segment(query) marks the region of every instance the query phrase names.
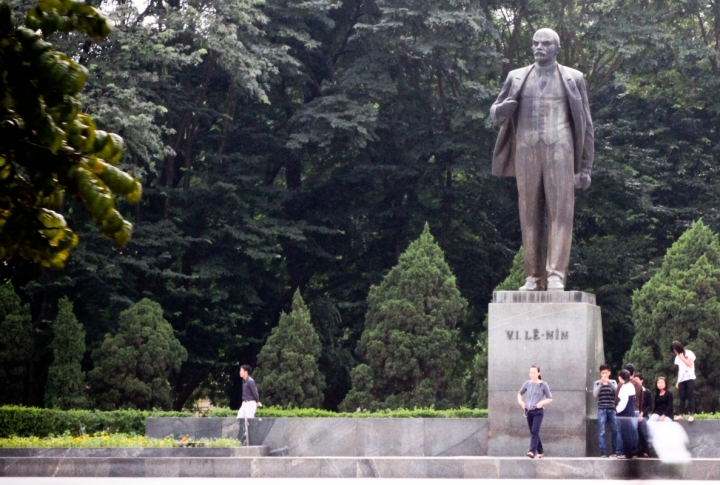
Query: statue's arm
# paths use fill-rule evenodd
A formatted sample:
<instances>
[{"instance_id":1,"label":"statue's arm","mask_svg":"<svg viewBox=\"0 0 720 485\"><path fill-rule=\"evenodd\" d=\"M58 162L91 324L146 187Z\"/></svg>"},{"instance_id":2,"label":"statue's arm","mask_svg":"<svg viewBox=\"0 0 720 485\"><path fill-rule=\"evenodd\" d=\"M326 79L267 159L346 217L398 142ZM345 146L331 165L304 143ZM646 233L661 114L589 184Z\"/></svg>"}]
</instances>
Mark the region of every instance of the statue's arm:
<instances>
[{"instance_id":1,"label":"statue's arm","mask_svg":"<svg viewBox=\"0 0 720 485\"><path fill-rule=\"evenodd\" d=\"M584 77L581 75L579 82L580 92L582 99L582 103L585 114L585 137L583 145L583 152L581 162L581 169L589 171L592 169L594 161L594 132L585 82L584 81Z\"/></svg>"},{"instance_id":2,"label":"statue's arm","mask_svg":"<svg viewBox=\"0 0 720 485\"><path fill-rule=\"evenodd\" d=\"M491 107L490 114L491 121L496 125L501 125L508 119L508 114L503 113L503 109L498 110L498 109L508 97L512 86L512 78L509 73L496 100Z\"/></svg>"}]
</instances>

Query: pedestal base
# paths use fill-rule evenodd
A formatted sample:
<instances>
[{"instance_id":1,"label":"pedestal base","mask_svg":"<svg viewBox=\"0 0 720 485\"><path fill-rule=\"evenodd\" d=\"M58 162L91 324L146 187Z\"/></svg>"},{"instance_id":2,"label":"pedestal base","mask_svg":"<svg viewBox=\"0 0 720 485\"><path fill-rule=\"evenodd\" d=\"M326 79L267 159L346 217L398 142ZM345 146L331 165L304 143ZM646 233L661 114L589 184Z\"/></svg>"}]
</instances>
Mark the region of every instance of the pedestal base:
<instances>
[{"instance_id":1,"label":"pedestal base","mask_svg":"<svg viewBox=\"0 0 720 485\"><path fill-rule=\"evenodd\" d=\"M516 456L525 454L529 448L530 433L522 409L517 403L517 392L528 378L529 366L534 365L540 366L542 378L548 384L553 395L553 402L547 406L540 434L546 456L582 457L587 454L587 432L586 417L596 417L596 404L592 392L592 384L598 377L598 366L604 362L604 357L600 308L595 303L594 295L582 292L496 292L489 308L489 363L488 367L489 417L488 455L493 456Z\"/></svg>"}]
</instances>

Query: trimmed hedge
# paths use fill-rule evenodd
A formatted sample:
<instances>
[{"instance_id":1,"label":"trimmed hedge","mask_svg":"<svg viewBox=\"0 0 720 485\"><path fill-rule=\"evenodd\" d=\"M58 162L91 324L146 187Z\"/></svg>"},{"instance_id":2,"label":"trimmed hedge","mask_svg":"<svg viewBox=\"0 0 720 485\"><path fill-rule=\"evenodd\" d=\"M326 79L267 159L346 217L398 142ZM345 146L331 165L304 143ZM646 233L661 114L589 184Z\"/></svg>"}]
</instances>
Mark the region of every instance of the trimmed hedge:
<instances>
[{"instance_id":1,"label":"trimmed hedge","mask_svg":"<svg viewBox=\"0 0 720 485\"><path fill-rule=\"evenodd\" d=\"M27 437L44 437L52 435L61 435L67 431L74 436L103 432L145 435L145 421L147 417L196 417L193 412L174 412L129 410L109 411L74 410L65 411L61 410L15 406L0 406L0 439L12 436ZM463 408L450 410L436 410L431 408L410 410L404 409L367 412L340 413L319 409L285 409L278 407L264 407L258 409L256 417L303 418L327 417L332 418L348 417L359 418L487 418L487 410ZM237 411L226 408L214 408L204 416L229 418L237 416Z\"/></svg>"},{"instance_id":2,"label":"trimmed hedge","mask_svg":"<svg viewBox=\"0 0 720 485\"><path fill-rule=\"evenodd\" d=\"M145 435L145 421L148 416L159 417L193 417L194 413L184 412L140 411L136 410L106 411L74 410L65 411L56 409L49 409L15 406L0 406L0 437L4 438L12 436L28 437L30 436L43 437L51 435L60 435L67 432L74 436L102 432L136 434Z\"/></svg>"}]
</instances>

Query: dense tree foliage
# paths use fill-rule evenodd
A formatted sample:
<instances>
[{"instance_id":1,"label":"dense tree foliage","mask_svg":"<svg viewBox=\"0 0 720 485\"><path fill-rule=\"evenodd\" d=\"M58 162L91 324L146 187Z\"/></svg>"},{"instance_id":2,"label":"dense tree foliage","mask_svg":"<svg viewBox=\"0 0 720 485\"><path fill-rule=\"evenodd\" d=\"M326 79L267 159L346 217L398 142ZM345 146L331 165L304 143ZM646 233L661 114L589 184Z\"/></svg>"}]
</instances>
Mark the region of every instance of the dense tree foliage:
<instances>
[{"instance_id":1,"label":"dense tree foliage","mask_svg":"<svg viewBox=\"0 0 720 485\"><path fill-rule=\"evenodd\" d=\"M370 288L365 328L358 345L358 352L364 361L352 370L352 387L341 407L345 410L424 407L434 406L440 409L460 406L464 400L461 381L455 367L461 356L457 348L457 325L466 316L467 302L456 287L456 280L444 258L444 254L426 226L418 240L412 242L380 284Z\"/></svg>"},{"instance_id":2,"label":"dense tree foliage","mask_svg":"<svg viewBox=\"0 0 720 485\"><path fill-rule=\"evenodd\" d=\"M104 410L123 409L127 408L145 410L156 409L169 409L172 403L170 379L179 372L182 362L187 359L187 353L175 336L172 327L163 317L163 311L159 304L148 299L144 299L121 313L118 332L114 335L107 334L100 348L93 351L94 368L89 374L90 390L95 398L97 407Z\"/></svg>"},{"instance_id":3,"label":"dense tree foliage","mask_svg":"<svg viewBox=\"0 0 720 485\"><path fill-rule=\"evenodd\" d=\"M115 30L97 44L74 32L58 31L51 38L54 47L88 71L79 102L100 129L119 134L125 141L125 155L116 167L142 180L144 199L132 208L120 197L117 210L133 216L133 238L123 249L104 238L80 200L67 197L60 211L81 239L59 273L13 258L0 267L31 311L34 351L21 376L23 390L13 401L41 405L52 353L48 351L57 299L67 294L86 330L89 351L99 349L106 333L116 333L119 314L146 296L159 303L189 356L172 382L173 407L180 409L200 392L238 395L237 362L253 364L283 311L290 311L294 290L301 288L323 347L318 364L325 377L324 406L335 409L351 387L350 374L363 357L355 352L365 326L369 288L380 283L427 220L468 304L468 316L457 326L457 375L464 377L467 402L481 403L472 375L484 342L483 323L492 291L504 278L521 243L514 181L489 176L490 158L496 134L486 115L508 70L531 62L530 41L535 28L554 27L561 36L560 62L585 72L596 132L596 162L591 189L578 194L568 288L594 292L602 309L606 354L613 365L619 366L633 339L632 294L653 276L669 246L698 218L714 230L720 229L717 159L720 140L717 93L720 17L714 5L680 1L590 0L578 3L555 0L320 0L299 3L280 0L161 0L140 4L107 0L93 2L110 20ZM17 18L24 18L35 5L33 0L9 0ZM98 364L88 357L82 364L87 372Z\"/></svg>"},{"instance_id":4,"label":"dense tree foliage","mask_svg":"<svg viewBox=\"0 0 720 485\"><path fill-rule=\"evenodd\" d=\"M720 375L717 364L720 360L720 244L717 236L702 221L698 221L673 244L666 254L660 269L633 297L633 317L636 332L626 360L635 364L653 381L659 375L669 376L671 384L677 382L677 368L674 364L674 356L670 349L671 342L678 341L696 354L696 373L697 379L696 398L698 410L708 412L716 412L720 401L720 391L715 385Z\"/></svg>"},{"instance_id":5,"label":"dense tree foliage","mask_svg":"<svg viewBox=\"0 0 720 485\"><path fill-rule=\"evenodd\" d=\"M53 361L49 368L47 382L45 389L45 406L63 409L85 409L89 404L86 395L86 380L81 365L85 352L85 332L73 312L73 304L66 298L61 298L58 303L58 314L52 326L53 338L51 345L53 353Z\"/></svg>"},{"instance_id":6,"label":"dense tree foliage","mask_svg":"<svg viewBox=\"0 0 720 485\"><path fill-rule=\"evenodd\" d=\"M13 13L8 3L0 2L0 258L18 256L51 268L63 268L71 250L78 242L78 237L68 226L61 212L65 193L80 198L103 234L113 239L122 247L129 240L132 227L115 208L115 195L123 196L133 203L140 199L141 189L139 181L114 166L122 156L123 140L117 135L96 129L93 120L83 112L78 94L84 86L88 73L87 69L68 56L55 50L45 39L56 32L72 33L79 32L98 40L104 39L110 32L110 26L105 17L92 6L72 0L44 0L28 11L23 27L16 26Z\"/></svg>"},{"instance_id":7,"label":"dense tree foliage","mask_svg":"<svg viewBox=\"0 0 720 485\"><path fill-rule=\"evenodd\" d=\"M290 314L283 313L278 324L273 330L258 355L257 382L263 393L262 400L265 405L278 405L283 407L316 408L322 407L323 396L322 391L325 385L324 378L319 369L318 362L322 349L320 339L312 324L310 313L297 289L294 295Z\"/></svg>"}]
</instances>

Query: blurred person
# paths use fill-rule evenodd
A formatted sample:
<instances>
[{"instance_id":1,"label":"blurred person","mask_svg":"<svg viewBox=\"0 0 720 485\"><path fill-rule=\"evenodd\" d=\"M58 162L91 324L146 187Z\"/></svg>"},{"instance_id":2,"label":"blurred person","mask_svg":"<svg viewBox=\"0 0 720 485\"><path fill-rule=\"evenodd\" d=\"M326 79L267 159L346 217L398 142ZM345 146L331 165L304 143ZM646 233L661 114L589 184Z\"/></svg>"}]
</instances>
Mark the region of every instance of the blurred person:
<instances>
[{"instance_id":1,"label":"blurred person","mask_svg":"<svg viewBox=\"0 0 720 485\"><path fill-rule=\"evenodd\" d=\"M606 364L602 364L599 369L600 379L595 381L593 387L593 395L597 399L598 433L598 441L601 457L608 457L605 437L606 423L610 425L613 456L622 454L621 439L615 407L615 398L617 391L617 382L610 379L610 366Z\"/></svg>"},{"instance_id":2,"label":"blurred person","mask_svg":"<svg viewBox=\"0 0 720 485\"><path fill-rule=\"evenodd\" d=\"M679 414L673 419L678 420L682 420L686 410L689 415L687 419L689 423L694 421L695 407L695 399L694 395L696 379L695 370L695 364L696 356L692 351L685 349L680 342L675 341L671 343L671 350L675 356L674 364L678 366L678 377L676 386L679 390ZM687 408L684 406L687 400Z\"/></svg>"},{"instance_id":3,"label":"blurred person","mask_svg":"<svg viewBox=\"0 0 720 485\"><path fill-rule=\"evenodd\" d=\"M686 432L680 424L669 419L662 422L655 420L648 422L648 425L652 439L653 447L659 458L663 463L674 464L683 464L691 461L691 455L687 448L689 444L689 440Z\"/></svg>"},{"instance_id":4,"label":"blurred person","mask_svg":"<svg viewBox=\"0 0 720 485\"><path fill-rule=\"evenodd\" d=\"M542 442L540 436L540 429L544 416L544 406L552 402L552 396L549 387L545 382L541 380L540 368L535 365L530 367L529 374L530 380L525 381L518 393L517 398L518 404L523 408L531 435L530 444L530 448L526 455L533 459L538 459L542 458L544 452ZM523 395L525 395L525 399L523 402Z\"/></svg>"}]
</instances>

